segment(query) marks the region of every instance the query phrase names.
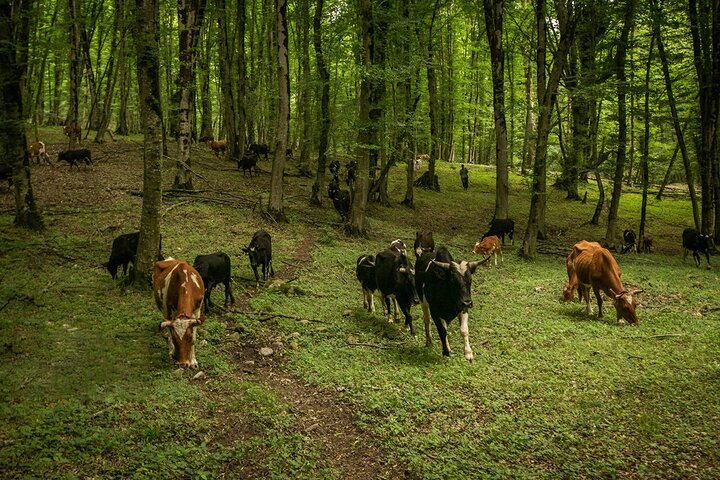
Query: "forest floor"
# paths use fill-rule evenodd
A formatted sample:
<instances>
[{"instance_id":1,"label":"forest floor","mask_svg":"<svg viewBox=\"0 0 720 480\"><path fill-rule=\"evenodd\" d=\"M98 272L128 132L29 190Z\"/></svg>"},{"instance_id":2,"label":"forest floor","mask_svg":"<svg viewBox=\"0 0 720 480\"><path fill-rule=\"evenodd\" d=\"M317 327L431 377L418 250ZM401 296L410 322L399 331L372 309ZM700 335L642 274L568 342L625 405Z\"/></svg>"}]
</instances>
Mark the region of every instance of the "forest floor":
<instances>
[{"instance_id":1,"label":"forest floor","mask_svg":"<svg viewBox=\"0 0 720 480\"><path fill-rule=\"evenodd\" d=\"M156 327L161 319L147 291L119 288L102 267L114 236L135 230L139 222L142 163L141 141L122 140L91 147L96 166L76 169L56 164L33 167L33 186L48 225L39 235L12 228L12 195L0 188L0 437L1 477L392 478L568 477L715 478L720 474L720 361L720 292L717 266L705 271L682 259L680 235L691 217L689 204L677 188L670 199L649 202L648 228L657 249L652 255L617 255L626 286L645 289L638 297L640 327L618 327L611 303L605 302L605 320L585 315L581 305L558 303L565 276L564 256L578 239L601 240L605 227L588 225L598 193L588 185L588 204L563 201L561 192L550 192L547 235L538 258L530 262L518 257L529 199L527 178L511 176L511 216L516 219L515 246L507 245L503 263L485 268L474 275L470 336L477 358L471 365L458 353L460 338L454 321L449 327L455 353L448 359L382 317L364 312L354 270L358 255L378 252L396 237L411 245L416 230L433 229L437 245L446 244L457 258L470 258L470 248L492 217L495 181L492 168L470 165L470 191L462 191L456 164L438 164L442 193L416 189L414 210L396 205L404 197L404 168L393 168L388 186L393 207L370 206L368 239L347 237L332 206L312 207L307 204L313 180L296 176L295 163L288 164L285 197L289 224L275 224L264 215L270 175L244 177L231 162L216 158L202 144L193 153L196 195L167 191L162 209L163 253L192 261L195 255L223 250L233 258L235 305L216 309L198 333L199 372L174 369ZM260 227L272 234L276 276L258 289L241 249ZM622 198L620 228L637 228L640 198L634 188ZM53 161L62 147L60 134L45 133ZM163 177L171 182L173 162L168 159ZM412 310L421 333L421 311Z\"/></svg>"}]
</instances>

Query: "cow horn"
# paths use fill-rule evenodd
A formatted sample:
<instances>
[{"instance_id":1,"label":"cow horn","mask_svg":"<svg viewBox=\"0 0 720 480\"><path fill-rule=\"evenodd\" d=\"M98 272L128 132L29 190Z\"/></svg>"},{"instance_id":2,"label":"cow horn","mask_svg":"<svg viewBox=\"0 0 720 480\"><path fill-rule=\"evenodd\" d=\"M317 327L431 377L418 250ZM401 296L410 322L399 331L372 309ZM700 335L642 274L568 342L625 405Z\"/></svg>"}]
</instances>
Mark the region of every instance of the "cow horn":
<instances>
[{"instance_id":1,"label":"cow horn","mask_svg":"<svg viewBox=\"0 0 720 480\"><path fill-rule=\"evenodd\" d=\"M645 291L642 289L635 289L631 291L630 294L633 295L640 293L642 293Z\"/></svg>"},{"instance_id":2,"label":"cow horn","mask_svg":"<svg viewBox=\"0 0 720 480\"><path fill-rule=\"evenodd\" d=\"M450 263L444 262L439 262L434 260L430 261L435 265L440 267L446 270L449 270L450 268Z\"/></svg>"}]
</instances>

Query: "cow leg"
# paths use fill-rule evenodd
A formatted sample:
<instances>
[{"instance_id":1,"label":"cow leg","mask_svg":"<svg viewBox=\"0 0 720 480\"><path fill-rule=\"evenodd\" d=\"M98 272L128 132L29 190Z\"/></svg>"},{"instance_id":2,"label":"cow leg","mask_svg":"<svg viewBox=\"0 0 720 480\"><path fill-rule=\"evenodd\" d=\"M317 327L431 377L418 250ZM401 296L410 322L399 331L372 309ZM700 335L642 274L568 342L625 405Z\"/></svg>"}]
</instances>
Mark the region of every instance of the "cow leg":
<instances>
[{"instance_id":1,"label":"cow leg","mask_svg":"<svg viewBox=\"0 0 720 480\"><path fill-rule=\"evenodd\" d=\"M369 306L367 304L367 290L363 288L362 290L363 300L363 309L369 310Z\"/></svg>"},{"instance_id":2,"label":"cow leg","mask_svg":"<svg viewBox=\"0 0 720 480\"><path fill-rule=\"evenodd\" d=\"M256 287L259 287L259 275L257 270L257 266L254 266L252 267L256 281Z\"/></svg>"},{"instance_id":3,"label":"cow leg","mask_svg":"<svg viewBox=\"0 0 720 480\"><path fill-rule=\"evenodd\" d=\"M689 252L690 251L686 248L684 248L683 259L683 261L686 261L687 256Z\"/></svg>"},{"instance_id":4,"label":"cow leg","mask_svg":"<svg viewBox=\"0 0 720 480\"><path fill-rule=\"evenodd\" d=\"M126 262L122 264L123 266L123 276L125 276L127 275L127 271L128 263L130 262Z\"/></svg>"},{"instance_id":5,"label":"cow leg","mask_svg":"<svg viewBox=\"0 0 720 480\"><path fill-rule=\"evenodd\" d=\"M597 299L598 309L598 318L603 318L602 309L602 298L601 293L598 287L593 286L593 290L596 298ZM589 297L589 292L588 295Z\"/></svg>"},{"instance_id":6,"label":"cow leg","mask_svg":"<svg viewBox=\"0 0 720 480\"><path fill-rule=\"evenodd\" d=\"M410 333L414 338L417 342L417 336L414 327L413 320L412 316L410 312L410 306L409 304L405 307L407 308L402 308L402 311L405 317L405 325L409 327Z\"/></svg>"},{"instance_id":7,"label":"cow leg","mask_svg":"<svg viewBox=\"0 0 720 480\"><path fill-rule=\"evenodd\" d=\"M707 249L705 252L704 251L706 258L708 267L709 269L711 265L710 264L709 253Z\"/></svg>"},{"instance_id":8,"label":"cow leg","mask_svg":"<svg viewBox=\"0 0 720 480\"><path fill-rule=\"evenodd\" d=\"M474 360L474 355L471 347L469 341L469 327L468 323L469 315L467 312L462 312L457 316L460 321L460 331L463 338L464 344L464 353L465 359L471 362Z\"/></svg>"},{"instance_id":9,"label":"cow leg","mask_svg":"<svg viewBox=\"0 0 720 480\"><path fill-rule=\"evenodd\" d=\"M393 314L394 312L393 317L396 322L399 321L400 317L400 313L398 313L402 310L400 308L399 303L395 297L393 297L393 303L394 307Z\"/></svg>"},{"instance_id":10,"label":"cow leg","mask_svg":"<svg viewBox=\"0 0 720 480\"><path fill-rule=\"evenodd\" d=\"M511 245L515 246L514 245L514 229L513 231L509 232L508 236L509 236L511 243Z\"/></svg>"},{"instance_id":11,"label":"cow leg","mask_svg":"<svg viewBox=\"0 0 720 480\"><path fill-rule=\"evenodd\" d=\"M235 304L235 300L232 291L231 285L231 281L229 278L224 282L225 288L225 305L227 308L228 298L229 297L231 306Z\"/></svg>"},{"instance_id":12,"label":"cow leg","mask_svg":"<svg viewBox=\"0 0 720 480\"><path fill-rule=\"evenodd\" d=\"M697 250L693 252L693 257L695 261L697 267L700 267L700 263L701 265L699 250L698 252Z\"/></svg>"},{"instance_id":13,"label":"cow leg","mask_svg":"<svg viewBox=\"0 0 720 480\"><path fill-rule=\"evenodd\" d=\"M447 336L447 324L444 319L440 319L432 318L435 322L438 333L440 339L443 352L443 356L450 356L451 350Z\"/></svg>"},{"instance_id":14,"label":"cow leg","mask_svg":"<svg viewBox=\"0 0 720 480\"><path fill-rule=\"evenodd\" d=\"M272 265L272 261L271 259L268 263L270 274L273 278L275 275L274 270Z\"/></svg>"},{"instance_id":15,"label":"cow leg","mask_svg":"<svg viewBox=\"0 0 720 480\"><path fill-rule=\"evenodd\" d=\"M499 249L500 254L501 258L501 263L504 263L504 261L502 249Z\"/></svg>"},{"instance_id":16,"label":"cow leg","mask_svg":"<svg viewBox=\"0 0 720 480\"><path fill-rule=\"evenodd\" d=\"M588 287L582 287L582 296L586 306L585 311L586 315L591 315L592 313L592 308L590 302L590 288Z\"/></svg>"},{"instance_id":17,"label":"cow leg","mask_svg":"<svg viewBox=\"0 0 720 480\"><path fill-rule=\"evenodd\" d=\"M197 329L193 327L192 341L191 348L190 346L189 361L189 367L192 368L198 368L198 364L196 358L195 353L196 333Z\"/></svg>"},{"instance_id":18,"label":"cow leg","mask_svg":"<svg viewBox=\"0 0 720 480\"><path fill-rule=\"evenodd\" d=\"M429 305L424 299L421 305L423 313L423 317L425 330L426 343L426 347L431 347L432 343L432 337L430 327L430 318Z\"/></svg>"},{"instance_id":19,"label":"cow leg","mask_svg":"<svg viewBox=\"0 0 720 480\"><path fill-rule=\"evenodd\" d=\"M493 252L494 258L494 264L496 267L498 263L497 262L497 251L495 251Z\"/></svg>"}]
</instances>

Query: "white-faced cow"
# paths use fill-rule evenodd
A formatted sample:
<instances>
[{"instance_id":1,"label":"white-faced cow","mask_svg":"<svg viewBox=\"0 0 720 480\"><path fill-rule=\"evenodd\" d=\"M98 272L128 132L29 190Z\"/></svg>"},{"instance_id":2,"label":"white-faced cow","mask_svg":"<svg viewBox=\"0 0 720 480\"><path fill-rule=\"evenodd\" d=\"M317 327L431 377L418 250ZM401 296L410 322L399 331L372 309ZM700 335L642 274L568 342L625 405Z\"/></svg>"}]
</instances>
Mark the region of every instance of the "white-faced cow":
<instances>
[{"instance_id":1,"label":"white-faced cow","mask_svg":"<svg viewBox=\"0 0 720 480\"><path fill-rule=\"evenodd\" d=\"M634 295L643 291L638 289L631 291L626 290L620 278L621 274L618 266L612 254L606 248L595 248L582 251L573 257L573 268L579 284L583 286L583 295L586 306L586 313L591 315L592 311L590 303L590 288L594 292L598 306L598 318L602 318L602 301L601 292L605 293L611 300L616 308L617 320L621 323L629 322L637 325L636 302Z\"/></svg>"},{"instance_id":2,"label":"white-faced cow","mask_svg":"<svg viewBox=\"0 0 720 480\"><path fill-rule=\"evenodd\" d=\"M241 249L247 254L256 279L256 286L259 286L258 266L261 266L262 270L263 281L267 281L267 273L274 277L274 272L272 264L272 246L271 237L265 230L259 230L254 234L248 247Z\"/></svg>"},{"instance_id":3,"label":"white-faced cow","mask_svg":"<svg viewBox=\"0 0 720 480\"><path fill-rule=\"evenodd\" d=\"M415 273L406 256L398 253L392 249L387 249L377 254L375 258L375 275L377 287L380 292L384 312L388 315L389 322L393 322L392 308L390 300L394 299L395 307L394 319L398 317L398 306L405 316L405 324L410 330L411 335L416 336L410 311L411 306L420 303L415 286Z\"/></svg>"},{"instance_id":4,"label":"white-faced cow","mask_svg":"<svg viewBox=\"0 0 720 480\"><path fill-rule=\"evenodd\" d=\"M480 253L484 256L494 256L494 263L497 267L497 256L499 252L501 260L504 264L504 260L500 240L497 236L489 236L477 241L473 248L473 253L476 254Z\"/></svg>"},{"instance_id":5,"label":"white-faced cow","mask_svg":"<svg viewBox=\"0 0 720 480\"><path fill-rule=\"evenodd\" d=\"M205 298L204 302L206 314L211 306L213 306L211 299L211 293L215 286L223 283L225 287L225 297L224 306L227 307L229 299L232 305L235 302L231 287L231 261L229 256L223 252L218 252L208 255L200 255L195 258L193 265L202 278L205 286Z\"/></svg>"},{"instance_id":6,"label":"white-faced cow","mask_svg":"<svg viewBox=\"0 0 720 480\"><path fill-rule=\"evenodd\" d=\"M377 289L377 282L375 276L375 257L372 255L363 255L358 258L356 264L356 277L360 283L363 291L363 307L369 311L375 313L374 298L374 293Z\"/></svg>"},{"instance_id":7,"label":"white-faced cow","mask_svg":"<svg viewBox=\"0 0 720 480\"><path fill-rule=\"evenodd\" d=\"M623 233L623 239L624 243L621 249L621 253L633 252L637 254L638 248L637 236L633 229L626 229Z\"/></svg>"},{"instance_id":8,"label":"white-faced cow","mask_svg":"<svg viewBox=\"0 0 720 480\"><path fill-rule=\"evenodd\" d=\"M415 240L414 245L414 250L416 259L420 257L423 253L429 252L433 252L435 248L435 243L433 237L432 231L417 231Z\"/></svg>"},{"instance_id":9,"label":"white-faced cow","mask_svg":"<svg viewBox=\"0 0 720 480\"><path fill-rule=\"evenodd\" d=\"M195 354L196 327L203 323L206 318L202 313L204 294L205 289L202 278L197 271L184 260L169 259L155 263L153 274L153 288L155 301L158 308L163 314L164 318L159 328L168 328L169 332L168 342L169 354L179 366L195 368L198 366Z\"/></svg>"},{"instance_id":10,"label":"white-faced cow","mask_svg":"<svg viewBox=\"0 0 720 480\"><path fill-rule=\"evenodd\" d=\"M707 268L710 268L709 254L714 248L712 236L703 234L691 228L688 228L683 231L682 240L684 251L683 260L684 262L688 254L691 250L697 267L700 267L700 252L705 255L707 262Z\"/></svg>"}]
</instances>

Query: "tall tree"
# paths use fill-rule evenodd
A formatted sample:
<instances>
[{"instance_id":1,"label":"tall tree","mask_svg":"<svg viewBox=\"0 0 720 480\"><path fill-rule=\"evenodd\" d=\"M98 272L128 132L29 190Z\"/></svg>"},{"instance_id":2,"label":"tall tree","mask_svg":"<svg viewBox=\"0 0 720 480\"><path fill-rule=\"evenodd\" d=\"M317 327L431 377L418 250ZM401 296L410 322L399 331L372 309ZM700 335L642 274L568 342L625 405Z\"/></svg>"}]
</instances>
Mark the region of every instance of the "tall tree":
<instances>
[{"instance_id":1,"label":"tall tree","mask_svg":"<svg viewBox=\"0 0 720 480\"><path fill-rule=\"evenodd\" d=\"M640 245L643 245L643 241L645 237L647 214L647 203L649 176L648 162L650 134L650 111L649 107L650 93L651 62L655 38L655 32L651 37L646 66L644 107L644 130L641 157L642 189L642 194L641 215L639 227L639 235L638 240Z\"/></svg>"},{"instance_id":2,"label":"tall tree","mask_svg":"<svg viewBox=\"0 0 720 480\"><path fill-rule=\"evenodd\" d=\"M283 186L286 151L288 144L290 121L290 96L287 19L287 0L275 0L277 19L277 42L278 78L278 93L279 97L277 118L276 116L275 148L270 187L270 194L268 208L269 214L277 221L286 221L283 200Z\"/></svg>"},{"instance_id":3,"label":"tall tree","mask_svg":"<svg viewBox=\"0 0 720 480\"><path fill-rule=\"evenodd\" d=\"M70 17L70 87L69 109L66 121L66 125L71 126L79 125L79 96L81 77L81 58L80 9L80 0L68 0L68 10ZM74 147L76 138L71 134L69 144L70 148Z\"/></svg>"},{"instance_id":4,"label":"tall tree","mask_svg":"<svg viewBox=\"0 0 720 480\"><path fill-rule=\"evenodd\" d=\"M437 81L433 41L433 31L439 5L439 0L436 0L432 13L427 35L427 43L426 47L427 51L426 68L427 76L429 111L430 134L431 148L430 158L428 161L428 186L439 191L439 185L435 179L435 164L441 155L439 120L440 115L437 96Z\"/></svg>"},{"instance_id":5,"label":"tall tree","mask_svg":"<svg viewBox=\"0 0 720 480\"><path fill-rule=\"evenodd\" d=\"M496 190L494 219L506 219L508 215L508 196L509 192L507 154L508 143L505 113L504 88L504 64L505 56L503 46L503 16L504 0L483 0L486 29L490 49L493 91L494 126L496 145Z\"/></svg>"},{"instance_id":6,"label":"tall tree","mask_svg":"<svg viewBox=\"0 0 720 480\"><path fill-rule=\"evenodd\" d=\"M36 230L44 229L43 220L37 208L31 182L31 174L23 114L22 79L27 68L27 54L18 53L18 50L27 48L29 37L29 14L32 0L1 0L0 5L0 109L3 113L0 123L0 170L5 175L11 172L14 185L15 209L14 225Z\"/></svg>"},{"instance_id":7,"label":"tall tree","mask_svg":"<svg viewBox=\"0 0 720 480\"><path fill-rule=\"evenodd\" d=\"M246 21L246 0L239 0L237 8L236 28L237 32L237 53L238 57L237 62L238 67L237 76L237 128L238 136L237 140L239 148L238 155L244 153L247 140L247 110L246 106L247 102L247 61L245 49Z\"/></svg>"},{"instance_id":8,"label":"tall tree","mask_svg":"<svg viewBox=\"0 0 720 480\"><path fill-rule=\"evenodd\" d=\"M94 143L103 143L105 134L108 130L116 82L117 82L118 72L115 64L115 60L118 44L117 35L124 35L124 30L120 30L120 21L124 16L125 0L114 0L114 17L109 59L107 67L105 94L103 100L103 105L95 138Z\"/></svg>"},{"instance_id":9,"label":"tall tree","mask_svg":"<svg viewBox=\"0 0 720 480\"><path fill-rule=\"evenodd\" d=\"M320 106L319 119L320 129L318 149L318 155L316 179L312 189L311 203L317 205L322 205L324 181L327 159L327 152L330 124L330 110L329 106L330 94L330 78L323 51L322 44L322 24L323 0L317 0L317 4L313 20L313 39L318 73L320 78Z\"/></svg>"},{"instance_id":10,"label":"tall tree","mask_svg":"<svg viewBox=\"0 0 720 480\"><path fill-rule=\"evenodd\" d=\"M219 67L221 82L223 119L224 131L229 148L231 158L239 158L240 150L236 120L236 104L233 86L234 82L232 67L233 63L233 50L231 47L231 33L227 24L228 10L226 0L218 0L219 54L220 54Z\"/></svg>"},{"instance_id":11,"label":"tall tree","mask_svg":"<svg viewBox=\"0 0 720 480\"><path fill-rule=\"evenodd\" d=\"M162 106L160 85L159 38L159 0L136 0L135 17L135 41L137 53L137 72L141 127L144 136L143 149L143 199L140 223L140 234L132 281L144 284L149 280L154 262L160 245L160 209L162 201L162 161L163 145Z\"/></svg>"},{"instance_id":12,"label":"tall tree","mask_svg":"<svg viewBox=\"0 0 720 480\"><path fill-rule=\"evenodd\" d=\"M175 175L173 187L177 189L193 190L190 153L193 129L193 116L195 109L195 86L197 47L205 11L206 0L178 0L177 9L178 17L180 65L178 83L180 98L177 121L178 129L178 159L176 163Z\"/></svg>"},{"instance_id":13,"label":"tall tree","mask_svg":"<svg viewBox=\"0 0 720 480\"><path fill-rule=\"evenodd\" d=\"M213 39L212 30L213 22L208 19L206 30L204 34L204 46L202 54L198 57L198 72L201 95L201 124L199 137L199 141L205 141L213 137L212 112L212 103L210 95L210 67L211 63L210 59L212 50L211 48Z\"/></svg>"}]
</instances>

